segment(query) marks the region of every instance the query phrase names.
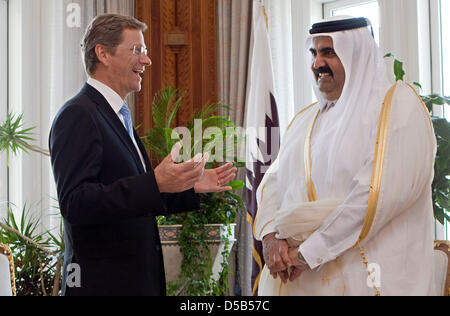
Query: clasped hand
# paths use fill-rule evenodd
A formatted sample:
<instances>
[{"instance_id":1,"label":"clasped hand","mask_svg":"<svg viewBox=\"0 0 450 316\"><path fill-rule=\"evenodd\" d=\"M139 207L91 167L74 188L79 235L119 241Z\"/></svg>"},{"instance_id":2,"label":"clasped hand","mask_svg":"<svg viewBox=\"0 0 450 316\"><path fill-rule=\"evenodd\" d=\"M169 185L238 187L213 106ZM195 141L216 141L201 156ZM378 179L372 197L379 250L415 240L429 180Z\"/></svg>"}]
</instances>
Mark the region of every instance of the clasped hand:
<instances>
[{"instance_id":1,"label":"clasped hand","mask_svg":"<svg viewBox=\"0 0 450 316\"><path fill-rule=\"evenodd\" d=\"M298 260L298 248L290 248L286 240L280 240L276 238L275 233L265 236L263 242L263 253L265 262L271 274L275 279L279 276L284 284L289 280L291 282L300 277L303 272L310 268L302 262Z\"/></svg>"},{"instance_id":2,"label":"clasped hand","mask_svg":"<svg viewBox=\"0 0 450 316\"><path fill-rule=\"evenodd\" d=\"M202 155L200 154L190 161L178 164L175 163L179 155L181 145L177 143L169 156L164 159L159 166L155 168L155 178L161 193L180 193L194 188L196 193L210 193L230 191L232 188L228 186L224 186L236 177L237 168L232 168L233 164L229 163L221 167L210 170L205 170L205 166L209 159L209 154Z\"/></svg>"}]
</instances>

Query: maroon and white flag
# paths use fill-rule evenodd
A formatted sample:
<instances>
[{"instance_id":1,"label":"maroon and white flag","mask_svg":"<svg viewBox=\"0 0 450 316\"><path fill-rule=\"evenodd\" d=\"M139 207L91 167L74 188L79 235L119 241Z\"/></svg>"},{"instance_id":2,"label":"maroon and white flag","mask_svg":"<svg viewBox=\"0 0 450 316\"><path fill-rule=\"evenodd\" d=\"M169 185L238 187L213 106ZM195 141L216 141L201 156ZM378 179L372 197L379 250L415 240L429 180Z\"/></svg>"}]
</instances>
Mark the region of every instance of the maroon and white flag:
<instances>
[{"instance_id":1,"label":"maroon and white flag","mask_svg":"<svg viewBox=\"0 0 450 316\"><path fill-rule=\"evenodd\" d=\"M247 219L253 230L254 220L257 214L257 189L270 165L276 160L280 145L280 133L277 106L274 95L273 73L266 17L264 8L259 1L253 0L252 35L252 46L249 71L249 89L247 101L246 120L247 139L246 154L246 166L247 170L246 183L246 195ZM253 238L253 256L252 279L251 277L253 295L257 296L260 276L264 266L262 243Z\"/></svg>"}]
</instances>

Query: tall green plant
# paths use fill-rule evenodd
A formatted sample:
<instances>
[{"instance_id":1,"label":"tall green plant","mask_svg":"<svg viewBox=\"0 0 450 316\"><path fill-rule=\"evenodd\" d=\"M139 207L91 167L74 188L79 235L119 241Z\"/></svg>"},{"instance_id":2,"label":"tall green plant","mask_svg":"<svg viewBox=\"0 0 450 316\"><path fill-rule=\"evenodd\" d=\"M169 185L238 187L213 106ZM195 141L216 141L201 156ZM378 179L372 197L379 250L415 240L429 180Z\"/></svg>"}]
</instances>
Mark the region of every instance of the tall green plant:
<instances>
[{"instance_id":1,"label":"tall green plant","mask_svg":"<svg viewBox=\"0 0 450 316\"><path fill-rule=\"evenodd\" d=\"M434 216L441 224L445 224L446 221L450 223L450 136L450 123L444 118L434 116L434 106L439 106L450 105L450 97L443 96L436 94L420 96L431 114L437 141L437 154L435 164L435 175L432 187L434 206ZM401 80L403 81L406 74L403 68L403 63L395 58L394 54L388 54L384 57L390 57L394 58L394 73L397 81ZM415 82L416 83L412 83L420 88L422 88L420 84Z\"/></svg>"},{"instance_id":2,"label":"tall green plant","mask_svg":"<svg viewBox=\"0 0 450 316\"><path fill-rule=\"evenodd\" d=\"M28 143L35 140L32 136L32 131L36 128L23 128L23 122L22 124L23 114L16 117L11 113L9 113L5 122L0 125L0 152L6 152L7 158L7 163L9 167L11 153L12 154L17 155L19 151L23 151L27 153L31 151L37 152L46 156L49 156L49 152L38 147Z\"/></svg>"},{"instance_id":3,"label":"tall green plant","mask_svg":"<svg viewBox=\"0 0 450 316\"><path fill-rule=\"evenodd\" d=\"M169 154L171 149L179 139L172 139L172 135L173 131L171 127L181 104L183 96L177 97L179 91L169 86L168 88L160 90L155 96L152 103L153 122L153 126L144 136L143 141L146 146L153 154L153 158L160 162Z\"/></svg>"},{"instance_id":4,"label":"tall green plant","mask_svg":"<svg viewBox=\"0 0 450 316\"><path fill-rule=\"evenodd\" d=\"M222 255L224 259L218 281L212 279L212 267L213 263L207 241L206 230L202 227L209 224L230 224L235 223L236 215L244 209L242 198L232 192L223 193L207 194L200 195L201 211L158 218L159 225L183 225L182 231L179 237L180 250L183 256L181 267L181 272L177 281L168 284L168 295L202 296L209 295L225 295L228 288L228 278L230 271L228 241L226 241L225 249ZM235 150L245 139L239 137L235 124L226 116L216 114L221 109L228 108L220 103L206 104L190 118L187 128L192 136L190 140L190 148L183 148L181 155L188 155L191 159L197 152L190 150L197 148L204 152L219 151L212 154L221 155L231 149L227 147L227 139L233 138L234 142L228 142ZM143 136L143 142L150 151L154 159L161 161L169 154L172 148L177 142L186 141L172 128L174 120L181 105L184 93L170 87L166 87L156 94L152 105L154 126ZM195 120L202 125L202 134L209 128L216 127L221 131L220 135L214 135L209 139L197 139L193 137L195 129ZM229 185L235 190L241 189L245 184L241 181L232 181ZM214 168L218 164L214 162L208 162L206 168ZM237 167L244 167L243 163L236 162ZM232 158L237 160L235 156L226 158ZM186 154L184 150L189 150Z\"/></svg>"},{"instance_id":5,"label":"tall green plant","mask_svg":"<svg viewBox=\"0 0 450 316\"><path fill-rule=\"evenodd\" d=\"M12 251L15 263L15 271L17 292L17 296L42 296L51 295L55 296L59 294L61 270L63 260L64 246L61 222L59 236L55 235L51 232L37 233L41 222L30 215L30 209L25 205L22 210L20 222L13 216L12 205L7 205L8 216L0 222L0 242L9 245ZM21 151L28 153L30 151L36 152L45 156L49 156L49 152L31 144L35 140L32 136L32 131L36 128L23 128L23 115L16 116L9 113L5 121L0 126L0 152L6 152L8 167L12 155L16 155Z\"/></svg>"},{"instance_id":6,"label":"tall green plant","mask_svg":"<svg viewBox=\"0 0 450 316\"><path fill-rule=\"evenodd\" d=\"M55 296L59 295L61 276L61 269L63 261L62 257L64 252L64 244L62 236L62 224L60 227L59 236L56 236L50 232L39 233L38 228L41 221L31 216L31 208L23 207L20 221L18 221L14 215L12 207L8 205L8 215L0 224L0 243L7 244L11 249L15 263L16 289L18 296Z\"/></svg>"}]
</instances>

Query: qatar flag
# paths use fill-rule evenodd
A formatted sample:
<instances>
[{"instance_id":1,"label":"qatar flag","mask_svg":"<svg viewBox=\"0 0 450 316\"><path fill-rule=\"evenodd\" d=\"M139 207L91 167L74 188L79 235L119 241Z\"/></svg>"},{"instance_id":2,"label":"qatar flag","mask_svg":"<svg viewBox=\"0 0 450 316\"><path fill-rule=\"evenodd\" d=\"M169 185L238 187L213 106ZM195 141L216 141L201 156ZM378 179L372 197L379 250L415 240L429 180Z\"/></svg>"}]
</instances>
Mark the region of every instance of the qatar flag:
<instances>
[{"instance_id":1,"label":"qatar flag","mask_svg":"<svg viewBox=\"0 0 450 316\"><path fill-rule=\"evenodd\" d=\"M247 174L246 179L246 192L247 220L252 228L254 234L254 222L257 212L257 201L256 192L266 172L277 157L280 145L280 137L279 120L276 101L273 93L274 89L272 64L267 25L267 16L264 8L259 1L253 0L253 6L251 55L249 70L249 85L246 110L246 128L247 132L246 161ZM259 280L264 264L262 248L262 243L253 238L253 261L251 282L253 295L258 295Z\"/></svg>"}]
</instances>

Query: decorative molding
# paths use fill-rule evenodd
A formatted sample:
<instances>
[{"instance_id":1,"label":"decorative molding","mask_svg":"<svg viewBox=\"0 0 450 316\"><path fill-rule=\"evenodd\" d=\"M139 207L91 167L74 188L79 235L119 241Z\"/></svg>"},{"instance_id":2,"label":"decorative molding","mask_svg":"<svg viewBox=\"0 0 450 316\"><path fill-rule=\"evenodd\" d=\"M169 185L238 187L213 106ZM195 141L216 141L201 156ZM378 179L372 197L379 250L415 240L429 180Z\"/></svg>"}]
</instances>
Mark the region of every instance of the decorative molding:
<instances>
[{"instance_id":1,"label":"decorative molding","mask_svg":"<svg viewBox=\"0 0 450 316\"><path fill-rule=\"evenodd\" d=\"M236 242L235 235L236 224L223 225L217 224L219 225L205 225L204 229L206 230L207 235L206 242L212 244L219 244L226 239L231 242ZM159 226L159 232L162 245L178 245L178 240L182 230L182 225L169 225L165 226ZM231 234L228 229L230 228Z\"/></svg>"},{"instance_id":2,"label":"decorative molding","mask_svg":"<svg viewBox=\"0 0 450 316\"><path fill-rule=\"evenodd\" d=\"M447 270L445 287L446 291L445 290L444 296L450 296L450 241L443 241L437 240L434 245L434 249L437 250L441 251L447 255L448 259L448 265Z\"/></svg>"}]
</instances>

